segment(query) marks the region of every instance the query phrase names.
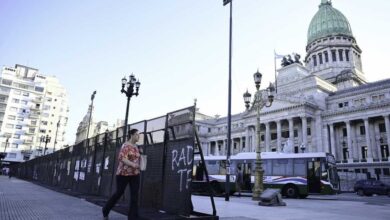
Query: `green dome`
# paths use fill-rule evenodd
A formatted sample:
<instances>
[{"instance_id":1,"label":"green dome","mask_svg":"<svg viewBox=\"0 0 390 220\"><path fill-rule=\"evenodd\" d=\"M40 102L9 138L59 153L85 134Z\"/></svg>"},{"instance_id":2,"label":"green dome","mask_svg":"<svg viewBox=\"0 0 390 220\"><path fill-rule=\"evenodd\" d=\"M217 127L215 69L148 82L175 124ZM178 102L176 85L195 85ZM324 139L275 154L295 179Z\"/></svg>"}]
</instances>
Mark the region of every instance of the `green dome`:
<instances>
[{"instance_id":1,"label":"green dome","mask_svg":"<svg viewBox=\"0 0 390 220\"><path fill-rule=\"evenodd\" d=\"M312 19L308 31L308 44L312 42L317 39L328 36L333 35L343 35L352 36L352 31L349 23L347 19L341 12L334 8L332 6L331 2L327 0L322 0L318 11Z\"/></svg>"}]
</instances>

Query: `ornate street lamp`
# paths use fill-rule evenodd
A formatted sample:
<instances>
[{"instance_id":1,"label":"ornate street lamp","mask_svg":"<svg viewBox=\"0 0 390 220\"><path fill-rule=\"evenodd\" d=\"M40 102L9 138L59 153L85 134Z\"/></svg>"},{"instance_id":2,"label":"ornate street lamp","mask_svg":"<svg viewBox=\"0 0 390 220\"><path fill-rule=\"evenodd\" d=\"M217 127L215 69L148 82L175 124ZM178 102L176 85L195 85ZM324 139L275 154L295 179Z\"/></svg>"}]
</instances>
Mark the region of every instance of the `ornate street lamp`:
<instances>
[{"instance_id":1,"label":"ornate street lamp","mask_svg":"<svg viewBox=\"0 0 390 220\"><path fill-rule=\"evenodd\" d=\"M257 133L256 159L255 164L256 164L255 171L255 183L253 192L252 196L252 200L260 200L260 195L263 191L263 177L264 171L262 165L261 153L260 136L260 112L263 107L270 107L274 101L275 87L271 82L268 88L264 90L260 90L260 87L262 78L262 74L258 71L254 74L254 80L256 88L256 92L252 104L252 108L255 108L257 113L257 123L256 127ZM246 109L249 111L251 98L251 94L247 90L243 96L245 104Z\"/></svg>"},{"instance_id":2,"label":"ornate street lamp","mask_svg":"<svg viewBox=\"0 0 390 220\"><path fill-rule=\"evenodd\" d=\"M47 145L47 143L49 143L51 139L52 138L48 135L44 136L41 136L41 142L45 142L45 146L43 155L46 155Z\"/></svg>"},{"instance_id":3,"label":"ornate street lamp","mask_svg":"<svg viewBox=\"0 0 390 220\"><path fill-rule=\"evenodd\" d=\"M130 100L133 95L138 96L141 83L138 81L132 73L129 77L129 81L127 81L126 77L122 78L122 86L121 93L123 93L126 95L127 99L127 103L124 128L123 139L123 144L126 140L127 133L128 115Z\"/></svg>"},{"instance_id":4,"label":"ornate street lamp","mask_svg":"<svg viewBox=\"0 0 390 220\"><path fill-rule=\"evenodd\" d=\"M88 125L87 131L86 138L87 140L89 137L89 133L90 125L92 117L93 106L93 102L96 94L96 90L92 93L91 98L91 106Z\"/></svg>"}]
</instances>

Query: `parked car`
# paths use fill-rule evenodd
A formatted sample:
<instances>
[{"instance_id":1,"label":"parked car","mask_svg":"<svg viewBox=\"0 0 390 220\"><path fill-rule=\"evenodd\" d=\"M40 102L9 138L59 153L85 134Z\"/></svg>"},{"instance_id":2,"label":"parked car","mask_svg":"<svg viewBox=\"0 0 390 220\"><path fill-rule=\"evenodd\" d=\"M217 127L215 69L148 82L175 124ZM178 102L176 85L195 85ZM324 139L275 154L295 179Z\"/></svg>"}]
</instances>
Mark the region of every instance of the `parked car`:
<instances>
[{"instance_id":1,"label":"parked car","mask_svg":"<svg viewBox=\"0 0 390 220\"><path fill-rule=\"evenodd\" d=\"M370 196L373 194L383 195L387 195L390 196L390 185L388 185L378 180L372 179L368 179L366 180L360 180L355 183L354 187L354 191L360 196L367 195L365 196Z\"/></svg>"}]
</instances>

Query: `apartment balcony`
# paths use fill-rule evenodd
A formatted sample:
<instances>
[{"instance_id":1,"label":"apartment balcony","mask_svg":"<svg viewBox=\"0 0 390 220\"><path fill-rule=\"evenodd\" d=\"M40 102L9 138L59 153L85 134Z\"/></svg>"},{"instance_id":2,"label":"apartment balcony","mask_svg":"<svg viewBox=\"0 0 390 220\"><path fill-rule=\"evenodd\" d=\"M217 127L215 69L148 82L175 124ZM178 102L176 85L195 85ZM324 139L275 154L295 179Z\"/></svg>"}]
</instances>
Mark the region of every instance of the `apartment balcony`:
<instances>
[{"instance_id":1,"label":"apartment balcony","mask_svg":"<svg viewBox=\"0 0 390 220\"><path fill-rule=\"evenodd\" d=\"M35 97L37 98L33 98L31 101L35 103L40 103L44 100L43 99L42 97Z\"/></svg>"},{"instance_id":2,"label":"apartment balcony","mask_svg":"<svg viewBox=\"0 0 390 220\"><path fill-rule=\"evenodd\" d=\"M26 156L27 156L31 155L33 151L29 149L27 150L24 149L23 151L22 149L21 153L25 155Z\"/></svg>"},{"instance_id":3,"label":"apartment balcony","mask_svg":"<svg viewBox=\"0 0 390 220\"><path fill-rule=\"evenodd\" d=\"M30 115L30 118L33 118L38 119L40 116L40 114L36 113L30 113L29 117Z\"/></svg>"}]
</instances>

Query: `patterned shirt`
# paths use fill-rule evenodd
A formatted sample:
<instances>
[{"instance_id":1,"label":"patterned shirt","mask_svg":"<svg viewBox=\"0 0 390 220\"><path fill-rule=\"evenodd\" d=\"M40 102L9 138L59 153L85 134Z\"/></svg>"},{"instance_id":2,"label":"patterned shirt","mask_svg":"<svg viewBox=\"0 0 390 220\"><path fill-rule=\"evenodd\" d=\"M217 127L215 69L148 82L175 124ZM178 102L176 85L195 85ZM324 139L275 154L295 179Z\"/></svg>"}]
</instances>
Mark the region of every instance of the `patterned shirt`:
<instances>
[{"instance_id":1,"label":"patterned shirt","mask_svg":"<svg viewBox=\"0 0 390 220\"><path fill-rule=\"evenodd\" d=\"M140 153L138 147L135 145L130 144L129 142L125 142L122 146L122 147L119 153L118 160L119 161L117 170L116 175L127 176L129 176L138 175L140 172L139 168L137 169L134 168L125 164L121 159L125 158L134 163L139 164L140 157Z\"/></svg>"}]
</instances>

